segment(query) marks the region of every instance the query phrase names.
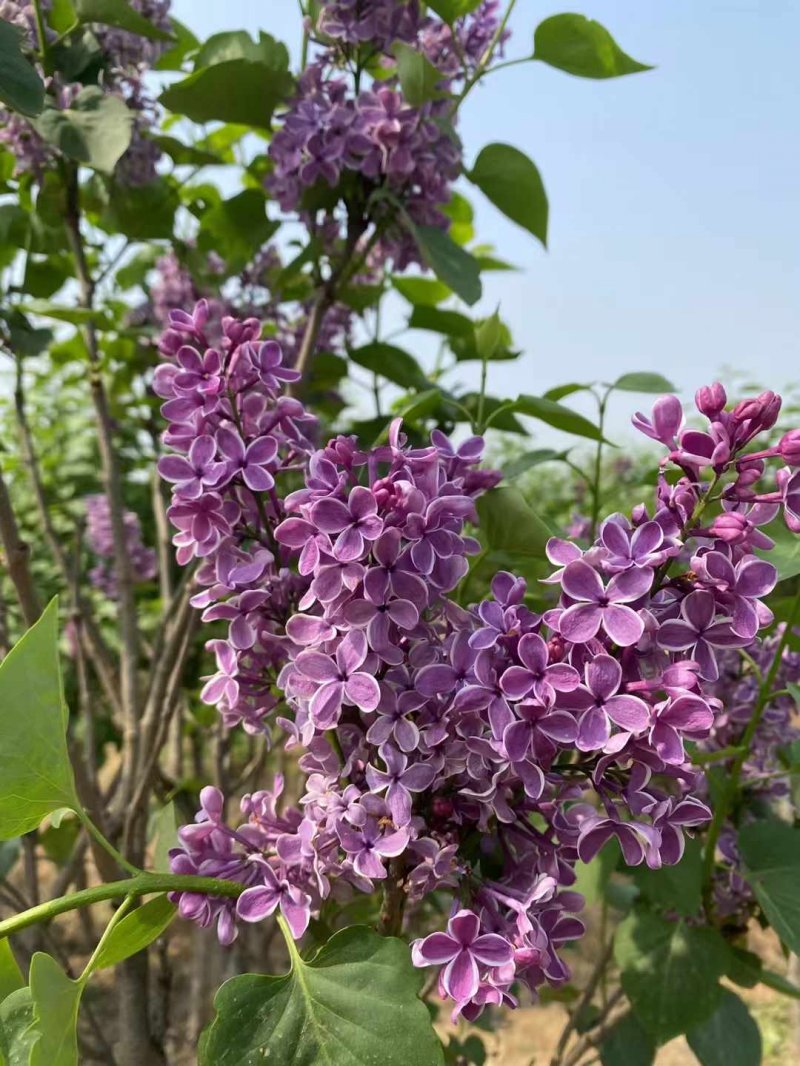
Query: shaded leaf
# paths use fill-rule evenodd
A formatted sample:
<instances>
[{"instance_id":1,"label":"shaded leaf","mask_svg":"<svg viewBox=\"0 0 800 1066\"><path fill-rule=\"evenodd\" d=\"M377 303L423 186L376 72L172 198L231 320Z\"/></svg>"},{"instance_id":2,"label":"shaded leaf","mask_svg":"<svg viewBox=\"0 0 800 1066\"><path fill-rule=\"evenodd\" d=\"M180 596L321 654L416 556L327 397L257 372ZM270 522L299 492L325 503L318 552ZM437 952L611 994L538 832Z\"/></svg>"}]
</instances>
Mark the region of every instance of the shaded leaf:
<instances>
[{"instance_id":1,"label":"shaded leaf","mask_svg":"<svg viewBox=\"0 0 800 1066\"><path fill-rule=\"evenodd\" d=\"M166 71L176 71L181 70L186 56L199 47L199 41L189 28L170 14L170 22L173 38L175 43L162 54L153 65L153 70Z\"/></svg>"},{"instance_id":2,"label":"shaded leaf","mask_svg":"<svg viewBox=\"0 0 800 1066\"><path fill-rule=\"evenodd\" d=\"M13 954L10 943L7 937L0 940L0 1003L13 992L24 987L25 983L18 964Z\"/></svg>"},{"instance_id":3,"label":"shaded leaf","mask_svg":"<svg viewBox=\"0 0 800 1066\"><path fill-rule=\"evenodd\" d=\"M761 1035L758 1026L742 1001L737 995L726 989L715 1012L700 1025L687 1032L687 1042L702 1066L760 1066L762 1049Z\"/></svg>"},{"instance_id":4,"label":"shaded leaf","mask_svg":"<svg viewBox=\"0 0 800 1066\"><path fill-rule=\"evenodd\" d=\"M0 1061L5 1066L29 1066L32 1046L38 1038L38 1031L33 1027L34 1009L30 988L26 986L13 992L0 1002Z\"/></svg>"},{"instance_id":5,"label":"shaded leaf","mask_svg":"<svg viewBox=\"0 0 800 1066\"><path fill-rule=\"evenodd\" d=\"M443 80L443 73L430 62L422 52L402 42L397 42L392 49L397 65L397 73L403 94L407 102L413 107L418 107L440 95L436 88Z\"/></svg>"},{"instance_id":6,"label":"shaded leaf","mask_svg":"<svg viewBox=\"0 0 800 1066\"><path fill-rule=\"evenodd\" d=\"M800 535L788 530L782 517L762 529L775 543L771 550L755 549L757 554L771 563L777 568L779 582L795 577L800 573ZM794 603L793 598L787 604L791 609ZM776 617L780 616L776 608Z\"/></svg>"},{"instance_id":7,"label":"shaded leaf","mask_svg":"<svg viewBox=\"0 0 800 1066\"><path fill-rule=\"evenodd\" d=\"M261 190L247 189L213 207L205 213L201 221L197 244L203 250L216 252L223 257L232 271L240 270L253 255L253 250L263 244L278 229L278 223L271 221L266 214L266 200Z\"/></svg>"},{"instance_id":8,"label":"shaded leaf","mask_svg":"<svg viewBox=\"0 0 800 1066\"><path fill-rule=\"evenodd\" d=\"M23 30L19 27L0 19L0 101L13 110L29 117L36 117L42 110L45 98L44 86L34 67L22 53Z\"/></svg>"},{"instance_id":9,"label":"shaded leaf","mask_svg":"<svg viewBox=\"0 0 800 1066\"><path fill-rule=\"evenodd\" d=\"M775 820L762 820L743 827L739 834L739 847L746 870L745 874L766 917L781 940L795 953L800 953L800 857L800 829Z\"/></svg>"},{"instance_id":10,"label":"shaded leaf","mask_svg":"<svg viewBox=\"0 0 800 1066\"><path fill-rule=\"evenodd\" d=\"M408 322L409 328L428 330L452 337L473 337L474 325L471 319L458 312L423 306L415 306Z\"/></svg>"},{"instance_id":11,"label":"shaded leaf","mask_svg":"<svg viewBox=\"0 0 800 1066\"><path fill-rule=\"evenodd\" d=\"M449 287L437 279L418 277L407 277L395 274L391 279L393 287L405 297L412 305L419 306L434 307L453 294Z\"/></svg>"},{"instance_id":12,"label":"shaded leaf","mask_svg":"<svg viewBox=\"0 0 800 1066\"><path fill-rule=\"evenodd\" d=\"M176 906L168 900L166 896L158 896L144 904L125 916L112 930L102 947L92 966L93 971L113 966L141 951L160 936L172 921L177 912Z\"/></svg>"},{"instance_id":13,"label":"shaded leaf","mask_svg":"<svg viewBox=\"0 0 800 1066\"><path fill-rule=\"evenodd\" d=\"M524 153L509 145L497 143L489 145L482 149L472 169L467 175L472 182L477 185L492 203L509 218L538 238L543 245L547 246L548 216L548 200L538 169Z\"/></svg>"},{"instance_id":14,"label":"shaded leaf","mask_svg":"<svg viewBox=\"0 0 800 1066\"><path fill-rule=\"evenodd\" d=\"M69 108L60 110L47 106L33 125L42 138L70 158L100 171L110 173L130 144L134 114L116 94L102 92L98 87L90 86L80 90Z\"/></svg>"},{"instance_id":15,"label":"shaded leaf","mask_svg":"<svg viewBox=\"0 0 800 1066\"><path fill-rule=\"evenodd\" d=\"M530 416L567 433L598 441L603 439L600 429L583 416L577 413L555 401L529 395L521 395L514 403L514 408L517 412Z\"/></svg>"},{"instance_id":16,"label":"shaded leaf","mask_svg":"<svg viewBox=\"0 0 800 1066\"><path fill-rule=\"evenodd\" d=\"M474 11L482 2L482 0L428 0L427 6L437 14L446 22L450 24L459 18Z\"/></svg>"},{"instance_id":17,"label":"shaded leaf","mask_svg":"<svg viewBox=\"0 0 800 1066\"><path fill-rule=\"evenodd\" d=\"M648 372L631 372L623 375L615 381L613 388L619 390L646 393L674 393L677 389L671 382L660 374Z\"/></svg>"},{"instance_id":18,"label":"shaded leaf","mask_svg":"<svg viewBox=\"0 0 800 1066\"><path fill-rule=\"evenodd\" d=\"M78 1066L77 1020L83 985L68 978L53 958L45 953L37 952L31 960L30 973L30 989L34 1010L33 1029L39 1034L32 1046L30 1057L30 1066Z\"/></svg>"},{"instance_id":19,"label":"shaded leaf","mask_svg":"<svg viewBox=\"0 0 800 1066\"><path fill-rule=\"evenodd\" d=\"M38 826L46 815L64 805L76 809L78 805L66 743L67 711L63 698L58 654L57 601L53 599L35 626L31 627L0 664L0 840L15 837Z\"/></svg>"},{"instance_id":20,"label":"shaded leaf","mask_svg":"<svg viewBox=\"0 0 800 1066\"><path fill-rule=\"evenodd\" d=\"M357 364L385 378L406 389L426 389L430 386L424 373L412 355L400 348L389 344L374 342L349 351L349 358Z\"/></svg>"},{"instance_id":21,"label":"shaded leaf","mask_svg":"<svg viewBox=\"0 0 800 1066\"><path fill-rule=\"evenodd\" d=\"M215 998L216 1018L204 1035L199 1052L199 1066L261 1066L266 1060L298 1066L390 1066L440 1066L443 1062L442 1050L423 1003L417 998L423 977L412 967L408 946L397 938L383 938L369 928L355 926L337 932L308 963L293 952L291 973L279 977L250 974L232 978L221 987Z\"/></svg>"},{"instance_id":22,"label":"shaded leaf","mask_svg":"<svg viewBox=\"0 0 800 1066\"><path fill-rule=\"evenodd\" d=\"M601 1066L650 1066L655 1058L656 1046L634 1014L629 1013L623 1016L611 1029L599 1047Z\"/></svg>"},{"instance_id":23,"label":"shaded leaf","mask_svg":"<svg viewBox=\"0 0 800 1066\"><path fill-rule=\"evenodd\" d=\"M177 835L178 825L177 811L174 802L170 801L158 810L153 819L153 851L152 868L158 872L170 872L169 850L180 845Z\"/></svg>"},{"instance_id":24,"label":"shaded leaf","mask_svg":"<svg viewBox=\"0 0 800 1066\"><path fill-rule=\"evenodd\" d=\"M445 231L434 226L414 226L414 233L424 259L440 280L469 305L476 303L481 296L482 288L478 263L472 256L457 244Z\"/></svg>"},{"instance_id":25,"label":"shaded leaf","mask_svg":"<svg viewBox=\"0 0 800 1066\"><path fill-rule=\"evenodd\" d=\"M643 1026L657 1043L662 1043L700 1024L713 1014L720 1000L721 988L718 981L728 966L728 947L718 932L708 927L690 927L683 920L671 921L650 912L635 910L618 927L615 939L615 958L621 970L622 986Z\"/></svg>"},{"instance_id":26,"label":"shaded leaf","mask_svg":"<svg viewBox=\"0 0 800 1066\"><path fill-rule=\"evenodd\" d=\"M119 28L153 40L172 41L173 35L158 27L149 19L145 17L136 10L125 0L72 0L73 7L80 22L87 23L99 23Z\"/></svg>"},{"instance_id":27,"label":"shaded leaf","mask_svg":"<svg viewBox=\"0 0 800 1066\"><path fill-rule=\"evenodd\" d=\"M591 389L591 385L576 383L570 383L554 387L542 394L544 399L557 401L581 391L587 391Z\"/></svg>"},{"instance_id":28,"label":"shaded leaf","mask_svg":"<svg viewBox=\"0 0 800 1066\"><path fill-rule=\"evenodd\" d=\"M534 59L576 76L597 79L604 79L653 69L636 61L622 51L609 33L602 25L579 14L559 14L546 19L536 28L534 38Z\"/></svg>"},{"instance_id":29,"label":"shaded leaf","mask_svg":"<svg viewBox=\"0 0 800 1066\"><path fill-rule=\"evenodd\" d=\"M700 911L702 903L703 862L702 851L699 841L687 838L684 854L680 862L674 865L655 870L643 865L635 868L632 872L634 881L643 896L651 902L669 912L674 911L684 916L694 916Z\"/></svg>"},{"instance_id":30,"label":"shaded leaf","mask_svg":"<svg viewBox=\"0 0 800 1066\"><path fill-rule=\"evenodd\" d=\"M143 185L133 186L114 182L111 186L108 206L103 215L102 224L116 230L134 240L169 238L173 232L175 214L180 204L178 192L168 180L160 178Z\"/></svg>"},{"instance_id":31,"label":"shaded leaf","mask_svg":"<svg viewBox=\"0 0 800 1066\"><path fill-rule=\"evenodd\" d=\"M552 449L543 448L532 450L521 455L504 465L503 473L505 479L512 479L545 462L564 460L567 453L563 452L558 452Z\"/></svg>"},{"instance_id":32,"label":"shaded leaf","mask_svg":"<svg viewBox=\"0 0 800 1066\"><path fill-rule=\"evenodd\" d=\"M479 497L476 503L482 534L482 539L490 550L505 552L512 556L528 556L544 559L546 542L555 534L546 522L537 515L520 492L511 486L498 486Z\"/></svg>"},{"instance_id":33,"label":"shaded leaf","mask_svg":"<svg viewBox=\"0 0 800 1066\"><path fill-rule=\"evenodd\" d=\"M184 79L168 87L158 98L163 106L198 123L217 121L269 129L274 108L288 97L292 89L293 80L288 70L288 53L284 60L273 65L241 59L237 59L199 68Z\"/></svg>"}]
</instances>

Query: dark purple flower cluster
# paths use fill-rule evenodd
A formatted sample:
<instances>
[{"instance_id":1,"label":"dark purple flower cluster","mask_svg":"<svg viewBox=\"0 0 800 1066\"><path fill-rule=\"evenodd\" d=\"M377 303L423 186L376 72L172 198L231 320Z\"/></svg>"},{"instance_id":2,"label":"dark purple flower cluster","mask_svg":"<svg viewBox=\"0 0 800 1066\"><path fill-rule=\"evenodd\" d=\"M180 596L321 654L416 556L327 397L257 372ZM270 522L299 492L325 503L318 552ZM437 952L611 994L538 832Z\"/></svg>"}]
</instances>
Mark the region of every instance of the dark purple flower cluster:
<instances>
[{"instance_id":1,"label":"dark purple flower cluster","mask_svg":"<svg viewBox=\"0 0 800 1066\"><path fill-rule=\"evenodd\" d=\"M111 599L116 599L118 590L116 570L114 564L114 544L110 509L108 499L103 493L86 497L86 526L85 530L87 546L97 561L90 571L89 576L91 583ZM126 511L124 517L126 540L126 550L133 580L139 582L151 580L156 576L156 555L154 550L144 546L139 518L134 512Z\"/></svg>"},{"instance_id":2,"label":"dark purple flower cluster","mask_svg":"<svg viewBox=\"0 0 800 1066\"><path fill-rule=\"evenodd\" d=\"M450 126L454 106L446 92L461 78L467 77L479 61L486 60L499 25L498 4L492 0L457 21L454 29L432 15L421 15L420 4L378 0L337 0L322 4L315 28L326 47L301 75L298 90L270 144L269 155L275 167L267 180L268 188L286 212L301 209L304 191L318 184L337 187L346 173L359 175L363 186L359 198L363 202L379 190L388 220L399 209L417 224L446 225L441 208L450 198L450 190L461 169L461 150ZM397 42L418 50L442 72L442 97L416 107L406 102L394 71L396 62L391 50ZM401 224L380 237L384 255L392 257L400 268L417 257L415 244ZM384 74L368 89L361 88L359 77L352 87L340 71L354 48L362 51L360 66L380 62ZM380 213L376 200L371 214Z\"/></svg>"},{"instance_id":3,"label":"dark purple flower cluster","mask_svg":"<svg viewBox=\"0 0 800 1066\"><path fill-rule=\"evenodd\" d=\"M279 640L284 663L277 678L292 714L278 718L307 778L298 806L278 813L275 791L245 797L239 828L223 826L219 794L206 792L197 824L183 831L172 868L239 880L248 887L238 902L177 895L182 912L206 925L215 920L226 943L235 935L235 917L251 922L280 909L297 936L330 893L369 892L388 878L401 887L410 911L438 888L455 897L448 928L414 942L416 965L440 965L440 989L466 1017L476 1017L487 1003L514 1003L512 985L562 984L570 976L560 948L583 933L573 867L616 837L627 864L672 865L682 858L685 832L708 821L700 771L691 762L684 743L708 738L722 709L714 687L730 650L750 646L771 615L760 601L775 584L775 568L752 554L764 505L735 493L750 465L741 450L778 416L772 394L730 411L717 410L707 436L730 449L706 479L706 447L672 415L666 430L662 413L678 401L659 401L653 419L638 422L664 436L683 477L661 477L652 515L640 504L631 520L612 514L588 551L556 538L547 546L559 601L541 616L525 605L526 582L504 571L494 577L491 597L466 610L451 597L479 546L466 527L476 521L474 498L497 482L496 473L479 469L484 442L474 437L456 448L438 431L428 447L411 447L393 422L386 443L365 452L353 438L337 437L308 458L304 487L291 491L269 517L277 549L296 559L303 590ZM236 377L219 387L220 359L213 353L187 355L178 336L165 345L177 358L158 383L172 425L167 436L188 458L162 460L162 472L177 484L173 513L182 562L250 541L273 474L262 454L264 427L259 423L233 448L231 399L222 402L222 422L205 423L207 404L217 413L220 395L239 397ZM204 692L230 718L247 681L253 716L260 721L276 702L264 682L264 597L272 604L272 585L251 567L248 553L246 599L222 571L222 603L205 614L229 621L229 639L216 647L220 669ZM260 371L265 350L247 340L234 349L257 399L242 398L264 412ZM750 533L725 539L699 517L721 503ZM184 335L199 336L197 314L173 319ZM225 335L239 337L242 324L228 324Z\"/></svg>"},{"instance_id":4,"label":"dark purple flower cluster","mask_svg":"<svg viewBox=\"0 0 800 1066\"><path fill-rule=\"evenodd\" d=\"M92 32L103 55L103 68L98 80L103 89L121 97L134 113L131 143L117 165L116 176L125 185L141 185L153 180L161 151L149 135L157 114L156 105L144 81L147 70L166 48L165 42L152 40L128 31L98 23L92 26ZM42 139L28 120L17 114L0 108L0 144L5 143L15 157L17 173L29 172L38 178L55 159L56 150ZM1 0L0 17L25 30L28 47L34 52L38 44L36 20L33 4L28 0ZM157 28L169 31L171 26L169 15L171 0L129 0L131 6ZM66 83L57 75L47 81L50 103L63 109L68 106L81 87L78 83ZM51 0L41 0L41 8L46 15L52 6Z\"/></svg>"},{"instance_id":5,"label":"dark purple flower cluster","mask_svg":"<svg viewBox=\"0 0 800 1066\"><path fill-rule=\"evenodd\" d=\"M219 706L228 725L242 722L248 730L261 731L263 718L276 702L269 692L276 670L283 662L284 627L308 581L287 570L284 549L275 541L274 530L285 514L276 487L276 478L306 464L315 423L299 401L279 394L283 384L298 376L282 365L282 353L276 341L261 341L261 323L252 317L243 321L224 316L211 335L221 339L209 340L209 306L203 299L191 313L171 311L169 328L161 338L161 351L171 359L156 369L152 388L166 401L161 410L169 425L163 439L173 453L159 460L159 473L173 485L173 499L168 515L178 531L174 537L179 564L197 564L195 579L204 589L192 599L206 620L228 622L228 639L211 641L219 669L203 689L203 698Z\"/></svg>"}]
</instances>

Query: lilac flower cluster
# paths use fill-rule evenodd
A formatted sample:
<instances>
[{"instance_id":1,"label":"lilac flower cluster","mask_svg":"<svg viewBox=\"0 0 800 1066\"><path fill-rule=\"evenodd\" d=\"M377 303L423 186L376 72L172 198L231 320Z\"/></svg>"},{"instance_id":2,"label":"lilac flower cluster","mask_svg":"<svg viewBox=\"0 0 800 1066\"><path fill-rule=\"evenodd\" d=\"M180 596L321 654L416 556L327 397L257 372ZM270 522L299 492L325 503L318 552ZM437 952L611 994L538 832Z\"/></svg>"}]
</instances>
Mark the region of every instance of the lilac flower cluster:
<instances>
[{"instance_id":1,"label":"lilac flower cluster","mask_svg":"<svg viewBox=\"0 0 800 1066\"><path fill-rule=\"evenodd\" d=\"M266 184L285 211L302 209L304 191L318 184L336 187L347 173L360 175L362 188L357 198L362 204L380 190L382 209L375 199L371 209L373 220L383 211L381 247L400 269L418 255L405 227L391 224L398 199L406 216L421 225L447 225L441 208L450 198L450 189L461 170L461 154L457 139L449 129L453 108L447 93L457 79L467 77L479 61L486 61L499 24L498 4L492 0L457 21L454 29L431 15L422 16L417 2L399 3L382 0L338 0L322 4L315 29L321 35L324 51L301 73L298 90L268 148L274 166ZM404 98L396 74L392 48L398 42L417 49L442 72L442 97L414 108ZM340 72L353 48L366 49L372 62L381 59L385 74L368 89L350 85Z\"/></svg>"},{"instance_id":2,"label":"lilac flower cluster","mask_svg":"<svg viewBox=\"0 0 800 1066\"><path fill-rule=\"evenodd\" d=\"M90 582L110 599L116 599L118 592L118 581L114 563L114 545L110 509L108 499L103 493L86 497L86 543L96 561L89 574ZM126 536L126 550L134 582L151 581L156 575L156 555L154 550L144 546L139 518L134 512L126 511L123 516Z\"/></svg>"},{"instance_id":3,"label":"lilac flower cluster","mask_svg":"<svg viewBox=\"0 0 800 1066\"><path fill-rule=\"evenodd\" d=\"M100 76L101 88L121 97L134 113L131 143L117 165L116 176L125 185L141 185L153 180L161 152L148 135L156 117L156 105L144 82L145 74L167 46L164 42L152 40L131 32L102 24L96 24L91 29L103 56L103 69ZM20 115L0 108L0 144L6 144L15 157L17 174L29 172L38 179L56 157L56 150L41 138L29 121ZM32 0L1 0L0 17L25 30L27 47L33 52L38 46L36 19ZM169 31L171 26L169 15L171 0L129 0L131 6L158 29ZM77 83L65 83L58 74L47 80L50 105L66 108L82 86ZM51 7L51 0L41 0L42 11L47 15Z\"/></svg>"},{"instance_id":4,"label":"lilac flower cluster","mask_svg":"<svg viewBox=\"0 0 800 1066\"><path fill-rule=\"evenodd\" d=\"M205 617L229 622L229 640L214 642L219 668L203 693L231 721L244 716L253 729L276 704L270 685L276 681L292 714L277 717L306 777L299 804L278 811L276 788L244 797L239 828L223 824L221 796L205 789L196 825L182 829L172 868L238 880L247 887L238 901L175 894L183 914L205 925L215 922L223 942L236 936L236 920L257 921L279 908L297 937L331 893L369 892L388 879L401 887L404 905L417 911L427 895L442 888L455 896L448 927L413 943L415 964L440 966L439 989L469 1019L490 1003L515 1004L512 985L562 984L570 976L560 948L582 934L574 867L615 837L628 864L669 865L681 860L685 833L709 820L700 775L684 744L708 738L722 710L714 685L731 650L748 647L771 616L761 600L775 585L776 568L754 555L752 547L770 543L758 526L778 509L756 499L751 459L742 452L756 434L773 426L779 407L771 393L726 412L720 403L705 434L683 429L678 400L660 400L651 419L636 417L644 431L663 439L683 476L659 479L655 507L607 517L588 551L556 538L547 545L558 602L540 616L525 605L526 581L504 572L495 575L491 597L466 610L452 598L479 546L466 528L476 521L474 498L497 482L497 473L479 468L484 442L474 437L456 448L438 431L428 447L410 447L395 421L385 443L365 452L354 438L337 437L311 455L291 432L286 452L305 468L305 482L268 513L275 544L258 543L259 502L274 501L272 432L259 420L233 444L239 401L263 416L278 407L277 379L265 387L262 368L279 366L273 346L254 343L246 324L226 324L230 356L201 350L203 307L192 316L176 314L164 347L178 360L157 376L170 426L166 439L187 457L162 459L161 472L177 485L172 514L181 561L203 557ZM259 570L262 551L297 560L296 608L264 623L264 607L273 605L272 569ZM704 527L700 515L721 504L722 512ZM230 576L241 562L248 590ZM228 561L246 543L246 558Z\"/></svg>"},{"instance_id":5,"label":"lilac flower cluster","mask_svg":"<svg viewBox=\"0 0 800 1066\"><path fill-rule=\"evenodd\" d=\"M229 637L210 642L219 668L203 690L203 699L218 705L228 725L242 722L247 730L261 731L264 715L277 703L270 690L283 659L284 627L308 581L286 569L286 553L273 534L285 513L276 488L276 479L306 465L315 422L299 401L279 394L283 384L297 379L297 373L283 367L280 346L274 341L261 341L261 323L254 317L241 321L225 316L218 325L209 321L209 304L202 299L191 314L176 309L169 314L170 327L161 338L161 352L170 358L155 371L153 389L165 402L161 411L170 424L163 439L173 453L159 460L159 473L173 485L173 500L167 515L177 530L174 540L180 565L196 565L195 581L204 589L192 599L207 621L226 621Z\"/></svg>"}]
</instances>

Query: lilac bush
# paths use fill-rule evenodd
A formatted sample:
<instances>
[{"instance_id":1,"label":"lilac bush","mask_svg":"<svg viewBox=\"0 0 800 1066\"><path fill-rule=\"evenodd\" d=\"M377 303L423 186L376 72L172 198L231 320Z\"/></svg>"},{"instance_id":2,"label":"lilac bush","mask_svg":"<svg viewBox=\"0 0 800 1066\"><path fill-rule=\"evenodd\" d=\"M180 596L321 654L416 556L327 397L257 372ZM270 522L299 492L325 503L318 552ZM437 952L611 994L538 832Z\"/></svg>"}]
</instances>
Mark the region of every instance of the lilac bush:
<instances>
[{"instance_id":1,"label":"lilac bush","mask_svg":"<svg viewBox=\"0 0 800 1066\"><path fill-rule=\"evenodd\" d=\"M758 1028L731 984L800 997L777 949L800 954L798 779L800 768L800 431L778 423L797 408L769 390L732 404L719 382L699 389L690 413L661 374L646 371L504 399L489 392L495 362L522 355L500 311L476 310L491 272L516 270L477 236L470 188L546 246L549 204L537 165L515 146L494 142L474 153L462 115L474 93L510 65L598 80L646 71L594 20L562 13L511 37L516 0L325 0L301 4L299 66L269 33L220 32L201 43L162 0L0 0L0 289L0 347L9 372L0 489L0 705L0 868L0 1060L157 1066L196 1057L202 1066L238 1066L255 1061L479 1066L488 1053L477 1033L501 1025L509 1009L555 1000L566 1015L550 1066L655 1060L657 1046L682 1033L701 1065L761 1062ZM653 407L632 417L648 449L609 452L608 400L626 391L653 395ZM541 422L571 438L562 452L526 443ZM436 356L417 358L414 330L436 334ZM64 934L57 916L92 905ZM83 998L95 969L115 973ZM59 663L58 596L68 657Z\"/></svg>"}]
</instances>

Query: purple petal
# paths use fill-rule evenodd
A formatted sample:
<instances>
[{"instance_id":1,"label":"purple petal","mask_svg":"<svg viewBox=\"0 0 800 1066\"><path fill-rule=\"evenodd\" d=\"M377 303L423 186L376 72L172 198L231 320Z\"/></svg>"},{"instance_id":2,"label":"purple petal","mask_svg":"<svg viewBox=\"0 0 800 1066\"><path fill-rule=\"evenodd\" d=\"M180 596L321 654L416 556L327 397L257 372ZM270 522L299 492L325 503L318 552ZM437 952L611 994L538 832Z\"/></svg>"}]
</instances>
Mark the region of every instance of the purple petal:
<instances>
[{"instance_id":1,"label":"purple petal","mask_svg":"<svg viewBox=\"0 0 800 1066\"><path fill-rule=\"evenodd\" d=\"M446 933L442 932L434 932L414 945L414 954L426 964L431 965L440 965L452 961L461 949L461 945Z\"/></svg>"},{"instance_id":2,"label":"purple petal","mask_svg":"<svg viewBox=\"0 0 800 1066\"><path fill-rule=\"evenodd\" d=\"M281 897L280 909L290 929L295 940L299 940L307 929L310 919L310 903L308 897L298 889L291 886Z\"/></svg>"},{"instance_id":3,"label":"purple petal","mask_svg":"<svg viewBox=\"0 0 800 1066\"><path fill-rule=\"evenodd\" d=\"M607 593L609 600L615 603L633 602L647 593L652 585L654 576L653 570L649 568L633 568L614 576L609 583Z\"/></svg>"},{"instance_id":4,"label":"purple petal","mask_svg":"<svg viewBox=\"0 0 800 1066\"><path fill-rule=\"evenodd\" d=\"M462 950L446 967L442 975L442 984L450 996L458 1003L463 1003L469 1000L477 993L479 986L479 972L477 964L468 950Z\"/></svg>"},{"instance_id":5,"label":"purple petal","mask_svg":"<svg viewBox=\"0 0 800 1066\"><path fill-rule=\"evenodd\" d=\"M610 638L621 647L632 646L638 642L644 631L644 623L638 614L630 608L621 604L609 604L603 611L603 625Z\"/></svg>"},{"instance_id":6,"label":"purple petal","mask_svg":"<svg viewBox=\"0 0 800 1066\"><path fill-rule=\"evenodd\" d=\"M334 534L349 526L352 520L349 510L344 503L331 497L327 497L315 502L311 509L310 517L313 524L322 532Z\"/></svg>"},{"instance_id":7,"label":"purple petal","mask_svg":"<svg viewBox=\"0 0 800 1066\"><path fill-rule=\"evenodd\" d=\"M273 888L259 885L246 889L238 898L236 906L237 915L243 920L249 922L259 922L274 912L281 899L280 892Z\"/></svg>"},{"instance_id":8,"label":"purple petal","mask_svg":"<svg viewBox=\"0 0 800 1066\"><path fill-rule=\"evenodd\" d=\"M359 672L352 675L344 684L344 692L346 701L367 712L374 711L380 700L380 690L377 682L374 677L363 672Z\"/></svg>"},{"instance_id":9,"label":"purple petal","mask_svg":"<svg viewBox=\"0 0 800 1066\"><path fill-rule=\"evenodd\" d=\"M565 567L561 580L562 589L572 600L598 602L606 594L600 575L587 563L583 560L576 560Z\"/></svg>"},{"instance_id":10,"label":"purple petal","mask_svg":"<svg viewBox=\"0 0 800 1066\"><path fill-rule=\"evenodd\" d=\"M558 624L560 633L564 638L572 643L584 643L596 636L603 618L603 613L602 609L590 603L572 605L561 614Z\"/></svg>"},{"instance_id":11,"label":"purple petal","mask_svg":"<svg viewBox=\"0 0 800 1066\"><path fill-rule=\"evenodd\" d=\"M617 692L622 678L622 670L620 665L615 659L608 655L599 655L586 665L586 684L592 694L600 700L605 700Z\"/></svg>"},{"instance_id":12,"label":"purple petal","mask_svg":"<svg viewBox=\"0 0 800 1066\"><path fill-rule=\"evenodd\" d=\"M645 730L649 724L650 718L649 708L645 702L637 697L626 695L617 695L609 699L604 705L604 709L613 722L623 729L635 733Z\"/></svg>"},{"instance_id":13,"label":"purple petal","mask_svg":"<svg viewBox=\"0 0 800 1066\"><path fill-rule=\"evenodd\" d=\"M402 785L411 792L422 792L430 786L436 775L436 769L430 764L419 762L408 767L402 775Z\"/></svg>"},{"instance_id":14,"label":"purple petal","mask_svg":"<svg viewBox=\"0 0 800 1066\"><path fill-rule=\"evenodd\" d=\"M478 916L470 910L462 909L451 918L448 924L448 932L461 945L467 947L476 939L480 931L480 922Z\"/></svg>"},{"instance_id":15,"label":"purple petal","mask_svg":"<svg viewBox=\"0 0 800 1066\"><path fill-rule=\"evenodd\" d=\"M500 966L510 962L513 957L513 949L510 943L501 936L494 934L483 934L473 941L470 947L470 951L478 961L490 966Z\"/></svg>"},{"instance_id":16,"label":"purple petal","mask_svg":"<svg viewBox=\"0 0 800 1066\"><path fill-rule=\"evenodd\" d=\"M600 750L607 744L610 734L609 720L603 711L597 708L591 708L580 717L576 745L581 751L593 751Z\"/></svg>"}]
</instances>

